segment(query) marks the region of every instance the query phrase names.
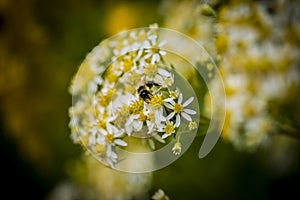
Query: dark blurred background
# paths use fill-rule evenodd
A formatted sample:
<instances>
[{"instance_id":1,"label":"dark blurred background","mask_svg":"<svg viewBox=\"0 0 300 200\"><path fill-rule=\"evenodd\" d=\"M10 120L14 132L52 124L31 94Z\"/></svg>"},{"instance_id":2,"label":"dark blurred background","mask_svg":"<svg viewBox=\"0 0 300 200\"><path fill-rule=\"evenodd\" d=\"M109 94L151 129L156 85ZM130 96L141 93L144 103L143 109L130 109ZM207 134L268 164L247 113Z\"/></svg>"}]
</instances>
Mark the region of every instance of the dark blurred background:
<instances>
[{"instance_id":1,"label":"dark blurred background","mask_svg":"<svg viewBox=\"0 0 300 200\"><path fill-rule=\"evenodd\" d=\"M111 36L122 30L138 27L144 27L155 22L162 22L162 16L159 11L160 1L137 1L55 0L0 0L0 143L2 178L1 196L13 199L21 197L25 199L46 199L59 182L70 178L65 164L70 160L76 160L82 152L80 147L72 143L70 137L68 109L71 105L71 97L68 92L70 81L88 52L102 40ZM198 159L197 154L203 138L197 138L187 153L169 167L158 171L154 173L152 190L148 191L150 195L159 188L163 188L171 199L275 199L280 196L287 197L293 195L300 196L300 144L298 140L281 136L277 136L271 143L267 149L259 149L256 153L242 152L237 150L230 144L220 140L213 151L203 159Z\"/></svg>"}]
</instances>

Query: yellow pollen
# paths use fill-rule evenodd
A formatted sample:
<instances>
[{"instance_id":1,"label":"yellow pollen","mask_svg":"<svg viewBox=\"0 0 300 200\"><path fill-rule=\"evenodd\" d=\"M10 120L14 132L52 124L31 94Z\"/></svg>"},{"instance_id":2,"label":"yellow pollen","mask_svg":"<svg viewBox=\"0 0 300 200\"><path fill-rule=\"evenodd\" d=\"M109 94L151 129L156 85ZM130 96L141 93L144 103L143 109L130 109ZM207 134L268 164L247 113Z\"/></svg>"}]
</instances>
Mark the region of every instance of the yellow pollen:
<instances>
[{"instance_id":1,"label":"yellow pollen","mask_svg":"<svg viewBox=\"0 0 300 200\"><path fill-rule=\"evenodd\" d=\"M170 134L174 133L174 126L173 125L169 123L170 124L166 124L166 126L164 128L165 133L170 135Z\"/></svg>"},{"instance_id":2,"label":"yellow pollen","mask_svg":"<svg viewBox=\"0 0 300 200\"><path fill-rule=\"evenodd\" d=\"M109 104L110 100L106 95L101 94L100 97L99 101L100 105L105 106L107 106Z\"/></svg>"},{"instance_id":3,"label":"yellow pollen","mask_svg":"<svg viewBox=\"0 0 300 200\"><path fill-rule=\"evenodd\" d=\"M178 93L175 91L170 91L169 96L173 98L178 98Z\"/></svg>"},{"instance_id":4,"label":"yellow pollen","mask_svg":"<svg viewBox=\"0 0 300 200\"><path fill-rule=\"evenodd\" d=\"M142 109L143 111L144 105L144 104L143 100L137 100L139 101L134 101L130 106L130 112L134 114L139 114Z\"/></svg>"},{"instance_id":5,"label":"yellow pollen","mask_svg":"<svg viewBox=\"0 0 300 200\"><path fill-rule=\"evenodd\" d=\"M124 72L125 72L129 71L132 67L133 66L133 62L131 58L126 58L128 59L124 59L123 64L123 68Z\"/></svg>"},{"instance_id":6,"label":"yellow pollen","mask_svg":"<svg viewBox=\"0 0 300 200\"><path fill-rule=\"evenodd\" d=\"M103 93L99 95L99 101L100 105L105 106L107 106L112 99L113 96L115 92L115 89L113 88L111 89L109 89L106 94L103 94Z\"/></svg>"},{"instance_id":7,"label":"yellow pollen","mask_svg":"<svg viewBox=\"0 0 300 200\"><path fill-rule=\"evenodd\" d=\"M112 143L114 138L115 137L111 134L109 133L105 135L105 138L106 142Z\"/></svg>"},{"instance_id":8,"label":"yellow pollen","mask_svg":"<svg viewBox=\"0 0 300 200\"><path fill-rule=\"evenodd\" d=\"M143 122L146 121L147 117L143 112L141 112L140 111L139 120Z\"/></svg>"},{"instance_id":9,"label":"yellow pollen","mask_svg":"<svg viewBox=\"0 0 300 200\"><path fill-rule=\"evenodd\" d=\"M153 96L150 101L150 103L154 108L158 108L163 104L163 100L162 96L156 95L157 96Z\"/></svg>"},{"instance_id":10,"label":"yellow pollen","mask_svg":"<svg viewBox=\"0 0 300 200\"><path fill-rule=\"evenodd\" d=\"M106 129L106 124L105 120L101 119L100 121L99 119L97 123L98 127L99 127L103 129Z\"/></svg>"},{"instance_id":11,"label":"yellow pollen","mask_svg":"<svg viewBox=\"0 0 300 200\"><path fill-rule=\"evenodd\" d=\"M176 114L180 114L182 110L182 105L177 103L175 104L173 109Z\"/></svg>"},{"instance_id":12,"label":"yellow pollen","mask_svg":"<svg viewBox=\"0 0 300 200\"><path fill-rule=\"evenodd\" d=\"M107 79L109 83L113 83L117 82L117 81L119 77L119 76L113 73L114 72L109 72L107 75Z\"/></svg>"},{"instance_id":13,"label":"yellow pollen","mask_svg":"<svg viewBox=\"0 0 300 200\"><path fill-rule=\"evenodd\" d=\"M116 89L114 88L112 88L108 90L107 93L107 97L111 99L115 93Z\"/></svg>"},{"instance_id":14,"label":"yellow pollen","mask_svg":"<svg viewBox=\"0 0 300 200\"><path fill-rule=\"evenodd\" d=\"M153 47L152 49L151 47L151 51L154 53L159 53L160 49L158 48Z\"/></svg>"}]
</instances>

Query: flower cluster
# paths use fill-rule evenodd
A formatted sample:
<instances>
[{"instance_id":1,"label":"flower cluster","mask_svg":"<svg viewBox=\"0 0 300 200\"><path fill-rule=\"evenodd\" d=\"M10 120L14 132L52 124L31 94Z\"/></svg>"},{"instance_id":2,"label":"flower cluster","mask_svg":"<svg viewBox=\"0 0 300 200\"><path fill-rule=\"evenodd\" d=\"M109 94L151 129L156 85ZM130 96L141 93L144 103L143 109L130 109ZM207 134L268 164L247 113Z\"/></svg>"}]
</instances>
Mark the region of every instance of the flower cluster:
<instances>
[{"instance_id":1,"label":"flower cluster","mask_svg":"<svg viewBox=\"0 0 300 200\"><path fill-rule=\"evenodd\" d=\"M165 144L168 137L180 134L178 130L185 120L187 129L192 130L197 128L197 124L193 118L197 113L192 109L188 108L193 101L194 97L185 98L179 87L175 85L176 79L176 72L171 65L164 60L164 56L168 53L161 48L167 41L159 41L158 26L153 24L149 29L134 30L120 36L101 43L101 47L96 47L87 57L80 68L77 75L74 79L71 88L71 92L74 98L73 105L70 109L70 126L72 130L72 138L99 156L103 162L112 167L118 162L118 156L116 152L116 146L123 148L129 145L128 141L131 136L148 142L151 148L155 150L155 140ZM172 150L176 156L181 152L180 138L178 135L177 142Z\"/></svg>"},{"instance_id":2,"label":"flower cluster","mask_svg":"<svg viewBox=\"0 0 300 200\"><path fill-rule=\"evenodd\" d=\"M271 111L272 102L284 99L290 95L300 83L299 68L299 57L300 53L296 39L296 35L299 34L299 25L296 24L296 14L291 5L282 1L275 1L268 5L264 2L256 3L242 2L237 1L226 6L223 6L219 13L218 35L215 43L217 49L221 56L220 68L225 86L227 99L226 112L227 113L225 126L223 132L223 137L234 143L237 147L251 149L265 143L270 137L271 133L278 132L277 128L278 122L286 112L280 112L280 118L274 118L271 113L275 111L273 107ZM213 92L217 93L223 88L215 87Z\"/></svg>"},{"instance_id":3,"label":"flower cluster","mask_svg":"<svg viewBox=\"0 0 300 200\"><path fill-rule=\"evenodd\" d=\"M204 1L193 0L187 1L181 1L165 0L162 4L162 9L164 17L164 26L178 31L185 34L190 37L194 39L202 46L212 55L216 55L213 41L216 32L215 19L216 14L214 10ZM181 45L185 47L187 52L191 49L185 44L181 42ZM209 1L210 4L214 5L213 1ZM180 15L177 14L180 13Z\"/></svg>"}]
</instances>

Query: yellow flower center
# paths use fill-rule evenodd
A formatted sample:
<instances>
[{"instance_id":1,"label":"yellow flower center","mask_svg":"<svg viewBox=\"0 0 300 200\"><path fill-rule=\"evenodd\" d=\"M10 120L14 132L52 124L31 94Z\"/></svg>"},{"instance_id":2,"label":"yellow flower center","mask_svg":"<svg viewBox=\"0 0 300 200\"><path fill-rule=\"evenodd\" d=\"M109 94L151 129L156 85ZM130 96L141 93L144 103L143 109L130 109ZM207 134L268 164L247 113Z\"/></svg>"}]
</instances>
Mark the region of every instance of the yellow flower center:
<instances>
[{"instance_id":1,"label":"yellow flower center","mask_svg":"<svg viewBox=\"0 0 300 200\"><path fill-rule=\"evenodd\" d=\"M165 127L164 128L165 133L170 135L170 134L174 133L174 127L171 123L167 123Z\"/></svg>"},{"instance_id":2,"label":"yellow flower center","mask_svg":"<svg viewBox=\"0 0 300 200\"><path fill-rule=\"evenodd\" d=\"M169 95L170 97L175 99L178 98L178 93L175 91L170 91Z\"/></svg>"},{"instance_id":3,"label":"yellow flower center","mask_svg":"<svg viewBox=\"0 0 300 200\"><path fill-rule=\"evenodd\" d=\"M182 105L177 103L175 104L173 109L176 114L180 114L182 110Z\"/></svg>"},{"instance_id":4,"label":"yellow flower center","mask_svg":"<svg viewBox=\"0 0 300 200\"><path fill-rule=\"evenodd\" d=\"M147 117L143 112L141 112L140 111L139 120L143 122L146 121Z\"/></svg>"},{"instance_id":5,"label":"yellow flower center","mask_svg":"<svg viewBox=\"0 0 300 200\"><path fill-rule=\"evenodd\" d=\"M153 54L158 53L159 53L160 49L156 47L152 47L151 50Z\"/></svg>"},{"instance_id":6,"label":"yellow flower center","mask_svg":"<svg viewBox=\"0 0 300 200\"><path fill-rule=\"evenodd\" d=\"M97 121L97 126L103 129L106 129L106 124L105 120L102 119Z\"/></svg>"},{"instance_id":7,"label":"yellow flower center","mask_svg":"<svg viewBox=\"0 0 300 200\"><path fill-rule=\"evenodd\" d=\"M163 100L162 96L156 95L157 96L153 96L150 101L150 104L155 108L153 109L157 109L163 104Z\"/></svg>"},{"instance_id":8,"label":"yellow flower center","mask_svg":"<svg viewBox=\"0 0 300 200\"><path fill-rule=\"evenodd\" d=\"M115 92L115 89L113 88L111 89L109 89L106 94L103 94L103 93L99 95L99 101L100 105L105 106L107 106L112 99L113 96Z\"/></svg>"},{"instance_id":9,"label":"yellow flower center","mask_svg":"<svg viewBox=\"0 0 300 200\"><path fill-rule=\"evenodd\" d=\"M109 83L113 83L117 82L117 81L119 77L119 76L115 74L112 72L108 72L107 77L106 77Z\"/></svg>"},{"instance_id":10,"label":"yellow flower center","mask_svg":"<svg viewBox=\"0 0 300 200\"><path fill-rule=\"evenodd\" d=\"M106 142L111 143L113 142L114 136L111 134L109 133L105 135L105 138Z\"/></svg>"},{"instance_id":11,"label":"yellow flower center","mask_svg":"<svg viewBox=\"0 0 300 200\"><path fill-rule=\"evenodd\" d=\"M142 109L143 111L144 105L144 104L143 100L137 100L139 101L134 101L130 106L130 112L134 114L139 114Z\"/></svg>"},{"instance_id":12,"label":"yellow flower center","mask_svg":"<svg viewBox=\"0 0 300 200\"><path fill-rule=\"evenodd\" d=\"M131 58L126 58L125 60L124 58L123 65L123 71L125 72L129 71L132 67L133 66L133 62Z\"/></svg>"}]
</instances>

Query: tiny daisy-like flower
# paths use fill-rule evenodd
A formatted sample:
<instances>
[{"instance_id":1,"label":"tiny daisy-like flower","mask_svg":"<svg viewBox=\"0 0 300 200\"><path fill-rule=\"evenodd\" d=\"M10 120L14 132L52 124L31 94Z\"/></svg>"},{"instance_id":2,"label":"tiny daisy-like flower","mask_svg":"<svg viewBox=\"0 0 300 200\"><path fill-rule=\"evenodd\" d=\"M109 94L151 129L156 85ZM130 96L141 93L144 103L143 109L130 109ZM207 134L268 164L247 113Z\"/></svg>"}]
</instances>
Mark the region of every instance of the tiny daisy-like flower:
<instances>
[{"instance_id":1,"label":"tiny daisy-like flower","mask_svg":"<svg viewBox=\"0 0 300 200\"><path fill-rule=\"evenodd\" d=\"M176 142L173 147L172 150L173 154L176 155L180 155L182 148L181 147L181 143L180 142Z\"/></svg>"},{"instance_id":2,"label":"tiny daisy-like flower","mask_svg":"<svg viewBox=\"0 0 300 200\"><path fill-rule=\"evenodd\" d=\"M160 128L160 132L164 132L163 136L162 134L162 139L164 139L168 137L174 133L175 133L175 127L173 122L171 121L167 121L164 127Z\"/></svg>"},{"instance_id":3,"label":"tiny daisy-like flower","mask_svg":"<svg viewBox=\"0 0 300 200\"><path fill-rule=\"evenodd\" d=\"M140 99L140 100L133 101L130 105L129 109L131 113L135 114L139 114L144 108L144 101Z\"/></svg>"},{"instance_id":4,"label":"tiny daisy-like flower","mask_svg":"<svg viewBox=\"0 0 300 200\"><path fill-rule=\"evenodd\" d=\"M191 109L185 108L187 106L193 101L194 97L191 97L183 103L182 104L183 97L181 92L178 97L178 101L177 104L174 100L170 99L169 98L169 102L166 102L164 103L166 107L172 110L172 112L167 116L167 120L169 120L173 118L176 114L176 120L175 127L179 127L181 121L180 116L181 116L187 120L190 121L192 121L192 119L190 115L195 115L196 113L197 112Z\"/></svg>"},{"instance_id":5,"label":"tiny daisy-like flower","mask_svg":"<svg viewBox=\"0 0 300 200\"><path fill-rule=\"evenodd\" d=\"M121 139L118 138L120 137L124 134L124 130L119 129L110 123L107 123L106 125L106 129L102 129L100 130L101 134L102 137L98 137L97 142L99 144L113 144L121 146L127 146L127 143Z\"/></svg>"},{"instance_id":6,"label":"tiny daisy-like flower","mask_svg":"<svg viewBox=\"0 0 300 200\"><path fill-rule=\"evenodd\" d=\"M151 59L151 64L153 64L160 61L162 56L166 55L166 51L162 50L161 47L166 44L166 41L162 41L162 42L158 44L156 43L152 44L151 47L152 48L147 49L146 48L144 52L147 54L143 57L146 59Z\"/></svg>"},{"instance_id":7,"label":"tiny daisy-like flower","mask_svg":"<svg viewBox=\"0 0 300 200\"><path fill-rule=\"evenodd\" d=\"M169 92L169 97L173 99L173 100L178 98L179 94L179 92L176 88L176 90L172 91Z\"/></svg>"},{"instance_id":8,"label":"tiny daisy-like flower","mask_svg":"<svg viewBox=\"0 0 300 200\"><path fill-rule=\"evenodd\" d=\"M190 121L188 125L188 128L189 130L193 130L197 128L197 123L194 121Z\"/></svg>"}]
</instances>

